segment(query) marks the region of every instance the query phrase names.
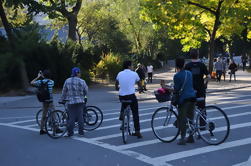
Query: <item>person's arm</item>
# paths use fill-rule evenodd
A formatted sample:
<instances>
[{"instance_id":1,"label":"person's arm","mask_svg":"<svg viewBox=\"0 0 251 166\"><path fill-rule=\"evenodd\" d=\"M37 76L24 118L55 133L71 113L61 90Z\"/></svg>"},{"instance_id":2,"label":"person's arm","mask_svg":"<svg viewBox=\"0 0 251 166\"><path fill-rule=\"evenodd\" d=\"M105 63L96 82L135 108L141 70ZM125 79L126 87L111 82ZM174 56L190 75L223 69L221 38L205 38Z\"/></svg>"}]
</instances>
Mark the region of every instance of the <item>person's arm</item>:
<instances>
[{"instance_id":1,"label":"person's arm","mask_svg":"<svg viewBox=\"0 0 251 166\"><path fill-rule=\"evenodd\" d=\"M36 85L36 81L41 77L42 77L42 72L40 70L36 78L35 78L29 83L32 85Z\"/></svg>"},{"instance_id":2,"label":"person's arm","mask_svg":"<svg viewBox=\"0 0 251 166\"><path fill-rule=\"evenodd\" d=\"M88 91L88 87L85 81L83 80L84 93L85 97L87 95Z\"/></svg>"},{"instance_id":3,"label":"person's arm","mask_svg":"<svg viewBox=\"0 0 251 166\"><path fill-rule=\"evenodd\" d=\"M117 79L115 82L115 90L117 90L118 92L119 88L119 81Z\"/></svg>"},{"instance_id":4,"label":"person's arm","mask_svg":"<svg viewBox=\"0 0 251 166\"><path fill-rule=\"evenodd\" d=\"M66 100L66 95L68 90L67 85L67 81L65 81L62 91L62 94L59 101L61 102L65 102L63 101Z\"/></svg>"}]
</instances>

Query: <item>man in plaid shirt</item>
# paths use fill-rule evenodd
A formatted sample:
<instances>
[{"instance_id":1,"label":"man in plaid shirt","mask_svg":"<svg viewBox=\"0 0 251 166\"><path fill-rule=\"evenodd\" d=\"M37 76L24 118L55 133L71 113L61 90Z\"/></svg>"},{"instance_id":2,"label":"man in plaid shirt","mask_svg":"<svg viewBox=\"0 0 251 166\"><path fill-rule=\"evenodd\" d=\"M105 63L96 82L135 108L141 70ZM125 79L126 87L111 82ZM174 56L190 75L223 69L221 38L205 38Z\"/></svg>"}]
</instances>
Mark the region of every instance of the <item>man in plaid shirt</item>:
<instances>
[{"instance_id":1,"label":"man in plaid shirt","mask_svg":"<svg viewBox=\"0 0 251 166\"><path fill-rule=\"evenodd\" d=\"M78 123L79 130L78 132L80 136L84 136L84 129L83 131L84 121L83 116L85 108L85 95L86 97L88 91L88 87L83 79L80 78L81 74L80 73L80 69L77 67L73 67L71 77L67 79L66 80L64 84L62 92L61 101L67 101L67 111L69 118L67 122L68 136L69 137L73 136L74 132L73 131L75 125L75 121L79 122Z\"/></svg>"}]
</instances>

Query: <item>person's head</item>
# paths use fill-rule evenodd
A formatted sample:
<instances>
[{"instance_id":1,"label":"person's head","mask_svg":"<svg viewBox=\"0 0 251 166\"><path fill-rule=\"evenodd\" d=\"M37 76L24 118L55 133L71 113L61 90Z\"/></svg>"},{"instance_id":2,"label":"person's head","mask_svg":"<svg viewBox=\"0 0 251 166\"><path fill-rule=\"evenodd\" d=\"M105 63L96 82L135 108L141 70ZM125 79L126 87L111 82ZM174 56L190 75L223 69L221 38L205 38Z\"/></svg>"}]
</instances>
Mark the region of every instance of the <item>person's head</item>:
<instances>
[{"instance_id":1,"label":"person's head","mask_svg":"<svg viewBox=\"0 0 251 166\"><path fill-rule=\"evenodd\" d=\"M43 70L42 74L44 78L51 78L51 74L49 70L48 69L44 69L46 70Z\"/></svg>"},{"instance_id":2,"label":"person's head","mask_svg":"<svg viewBox=\"0 0 251 166\"><path fill-rule=\"evenodd\" d=\"M73 77L78 76L79 78L80 74L80 68L76 67L73 67L72 69L71 76Z\"/></svg>"},{"instance_id":3,"label":"person's head","mask_svg":"<svg viewBox=\"0 0 251 166\"><path fill-rule=\"evenodd\" d=\"M137 65L138 68L142 66L141 65L139 62Z\"/></svg>"},{"instance_id":4,"label":"person's head","mask_svg":"<svg viewBox=\"0 0 251 166\"><path fill-rule=\"evenodd\" d=\"M126 61L124 61L123 64L123 69L131 69L132 67L132 62L128 60Z\"/></svg>"},{"instance_id":5,"label":"person's head","mask_svg":"<svg viewBox=\"0 0 251 166\"><path fill-rule=\"evenodd\" d=\"M219 56L217 59L218 62L221 60Z\"/></svg>"},{"instance_id":6,"label":"person's head","mask_svg":"<svg viewBox=\"0 0 251 166\"><path fill-rule=\"evenodd\" d=\"M198 55L198 50L196 49L191 49L190 51L190 55L192 59L198 59L199 53Z\"/></svg>"},{"instance_id":7,"label":"person's head","mask_svg":"<svg viewBox=\"0 0 251 166\"><path fill-rule=\"evenodd\" d=\"M176 59L175 64L177 69L182 70L184 66L185 62L185 61L183 57L179 57L177 58Z\"/></svg>"}]
</instances>

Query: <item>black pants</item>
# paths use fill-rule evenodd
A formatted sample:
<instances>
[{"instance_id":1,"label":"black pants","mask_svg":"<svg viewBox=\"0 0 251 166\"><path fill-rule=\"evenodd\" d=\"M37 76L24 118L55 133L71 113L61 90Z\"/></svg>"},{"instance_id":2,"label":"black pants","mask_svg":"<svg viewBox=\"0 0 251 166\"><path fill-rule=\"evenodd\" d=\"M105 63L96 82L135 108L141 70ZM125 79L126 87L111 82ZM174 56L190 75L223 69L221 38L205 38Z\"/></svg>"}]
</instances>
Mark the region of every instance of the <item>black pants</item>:
<instances>
[{"instance_id":1,"label":"black pants","mask_svg":"<svg viewBox=\"0 0 251 166\"><path fill-rule=\"evenodd\" d=\"M148 82L152 83L152 79L153 73L148 73L148 78L147 82L150 83Z\"/></svg>"},{"instance_id":2,"label":"black pants","mask_svg":"<svg viewBox=\"0 0 251 166\"><path fill-rule=\"evenodd\" d=\"M122 103L121 107L120 118L118 119L122 120L123 118L123 112L125 108L129 105L130 105L132 112L134 124L135 131L138 131L136 132L140 131L139 117L138 106L138 101L135 95L136 94L130 94L132 95L120 96L119 95L119 99L122 100L130 100L133 102L130 104Z\"/></svg>"},{"instance_id":3,"label":"black pants","mask_svg":"<svg viewBox=\"0 0 251 166\"><path fill-rule=\"evenodd\" d=\"M216 70L216 77L218 82L220 82L221 81L222 71L220 70Z\"/></svg>"},{"instance_id":4,"label":"black pants","mask_svg":"<svg viewBox=\"0 0 251 166\"><path fill-rule=\"evenodd\" d=\"M69 117L67 123L68 134L71 135L75 134L74 133L74 129L75 123L77 120L79 129L79 134L83 134L84 120L83 114L85 113L83 113L85 110L85 104L83 103L80 103L76 104L68 104L68 108L67 112Z\"/></svg>"},{"instance_id":5,"label":"black pants","mask_svg":"<svg viewBox=\"0 0 251 166\"><path fill-rule=\"evenodd\" d=\"M180 131L181 138L184 139L186 135L186 131L187 129L186 125L187 121L187 118L192 121L194 117L194 110L195 102L187 101L184 102L184 103L178 106L178 119Z\"/></svg>"},{"instance_id":6,"label":"black pants","mask_svg":"<svg viewBox=\"0 0 251 166\"><path fill-rule=\"evenodd\" d=\"M203 110L205 108L206 102L205 104L206 97L206 89L202 88L203 89L196 89L197 91L196 96L197 98L201 98L201 97L205 98L205 100L199 102L198 101L196 105L198 106L199 110ZM203 118L200 118L200 125L203 126L206 124L206 123ZM204 112L204 115L206 115L206 112Z\"/></svg>"}]
</instances>

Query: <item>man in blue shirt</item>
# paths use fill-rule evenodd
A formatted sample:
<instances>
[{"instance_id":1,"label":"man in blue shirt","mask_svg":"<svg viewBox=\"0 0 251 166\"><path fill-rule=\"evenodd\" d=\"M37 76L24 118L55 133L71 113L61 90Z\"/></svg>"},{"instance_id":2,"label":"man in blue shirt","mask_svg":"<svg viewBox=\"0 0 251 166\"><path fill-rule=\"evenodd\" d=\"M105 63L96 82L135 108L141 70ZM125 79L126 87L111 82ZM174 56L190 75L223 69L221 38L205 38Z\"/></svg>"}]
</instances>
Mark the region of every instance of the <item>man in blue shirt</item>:
<instances>
[{"instance_id":1,"label":"man in blue shirt","mask_svg":"<svg viewBox=\"0 0 251 166\"><path fill-rule=\"evenodd\" d=\"M183 69L185 61L183 58L177 58L176 61L176 67L177 73L175 74L173 79L174 83L174 93L179 94L178 105L178 120L180 131L181 138L179 139L178 144L179 145L185 145L187 141L189 143L193 143L194 141L193 136L191 135L190 134L187 140L185 140L186 132L186 121L188 117L191 120L193 120L194 115L195 99L196 101L195 95L196 97L195 92L193 88L193 80L191 72Z\"/></svg>"},{"instance_id":2,"label":"man in blue shirt","mask_svg":"<svg viewBox=\"0 0 251 166\"><path fill-rule=\"evenodd\" d=\"M43 111L41 121L40 131L40 135L47 133L44 130L46 116L48 112L49 109L53 109L54 111L53 101L53 97L52 93L54 84L54 81L50 79L50 71L48 70L44 70L42 73L41 70L38 74L38 76L31 81L31 85L37 87L41 86L42 83L47 84L49 93L50 94L50 98L49 99L42 102L42 109ZM41 78L43 79L40 79Z\"/></svg>"}]
</instances>

